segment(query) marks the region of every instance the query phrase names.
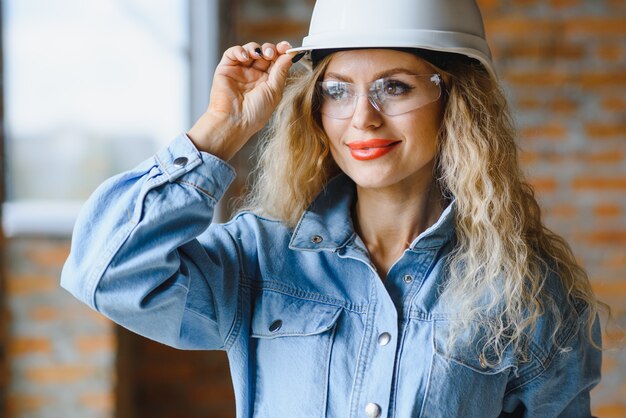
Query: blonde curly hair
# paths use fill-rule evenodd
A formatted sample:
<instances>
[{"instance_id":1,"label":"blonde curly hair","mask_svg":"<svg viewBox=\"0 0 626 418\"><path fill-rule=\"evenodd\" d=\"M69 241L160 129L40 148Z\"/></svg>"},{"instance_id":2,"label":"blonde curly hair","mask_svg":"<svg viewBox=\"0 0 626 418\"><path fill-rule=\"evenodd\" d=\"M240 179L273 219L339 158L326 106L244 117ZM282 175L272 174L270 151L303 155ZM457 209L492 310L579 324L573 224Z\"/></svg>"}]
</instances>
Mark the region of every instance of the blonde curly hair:
<instances>
[{"instance_id":1,"label":"blonde curly hair","mask_svg":"<svg viewBox=\"0 0 626 418\"><path fill-rule=\"evenodd\" d=\"M525 335L533 330L540 317L548 311L556 320L555 335L562 323L561 310L543 290L549 275L556 273L571 302L578 299L588 305L587 320L589 337L592 341L592 326L600 307L607 307L596 299L584 270L580 267L566 242L543 225L540 210L531 186L525 181L517 157L516 133L505 97L499 85L478 62L453 54L440 54L433 63L447 76L445 113L439 135L435 177L443 195L455 200L456 246L447 259L448 276L442 297L453 301L459 320L453 324L449 336L449 347L474 323L486 331L487 339L482 341L483 358L490 366L500 362L506 350L511 348L523 358L528 340ZM332 176L339 171L330 154L329 141L322 128L315 85L323 76L332 55L325 58L311 71L298 72L291 77L282 101L274 115L265 139L261 141L258 164L253 174L255 181L245 204L247 208L266 216L278 219L294 227L303 212Z\"/></svg>"}]
</instances>

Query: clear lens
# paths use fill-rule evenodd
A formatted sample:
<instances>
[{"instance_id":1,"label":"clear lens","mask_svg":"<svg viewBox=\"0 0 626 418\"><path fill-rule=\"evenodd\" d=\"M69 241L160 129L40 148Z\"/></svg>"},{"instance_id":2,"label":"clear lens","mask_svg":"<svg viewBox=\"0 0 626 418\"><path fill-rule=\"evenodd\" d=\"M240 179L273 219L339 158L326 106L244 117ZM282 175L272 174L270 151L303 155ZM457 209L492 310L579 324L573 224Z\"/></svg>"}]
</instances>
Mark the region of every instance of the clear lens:
<instances>
[{"instance_id":1,"label":"clear lens","mask_svg":"<svg viewBox=\"0 0 626 418\"><path fill-rule=\"evenodd\" d=\"M366 96L374 108L389 116L395 116L415 110L439 99L441 95L441 77L437 74L418 75L399 74L379 79L364 85L366 93L359 93L359 85L335 80L318 82L318 90L322 100L321 113L331 118L344 119L352 117L359 97Z\"/></svg>"}]
</instances>

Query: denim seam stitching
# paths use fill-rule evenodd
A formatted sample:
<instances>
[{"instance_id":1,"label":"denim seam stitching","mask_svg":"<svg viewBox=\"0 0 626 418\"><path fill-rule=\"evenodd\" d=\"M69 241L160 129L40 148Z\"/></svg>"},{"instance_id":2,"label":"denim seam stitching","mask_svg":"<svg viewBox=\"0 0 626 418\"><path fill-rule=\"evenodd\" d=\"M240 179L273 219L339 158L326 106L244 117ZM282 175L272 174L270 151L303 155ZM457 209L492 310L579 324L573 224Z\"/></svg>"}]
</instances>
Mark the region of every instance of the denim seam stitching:
<instances>
[{"instance_id":1,"label":"denim seam stitching","mask_svg":"<svg viewBox=\"0 0 626 418\"><path fill-rule=\"evenodd\" d=\"M267 290L293 297L314 302L324 303L329 305L336 306L348 311L360 314L366 313L366 306L356 305L350 303L342 300L311 292L304 291L296 288L291 287L279 282L273 281L242 280L241 285L252 289L261 290Z\"/></svg>"},{"instance_id":2,"label":"denim seam stitching","mask_svg":"<svg viewBox=\"0 0 626 418\"><path fill-rule=\"evenodd\" d=\"M215 203L217 203L217 200L215 196L207 190L193 183L179 178L174 182L182 184L187 185L201 192L208 197Z\"/></svg>"},{"instance_id":3,"label":"denim seam stitching","mask_svg":"<svg viewBox=\"0 0 626 418\"><path fill-rule=\"evenodd\" d=\"M241 306L242 290L243 283L245 282L244 277L246 277L243 262L243 258L242 249L237 244L237 240L232 235L230 231L226 228L223 229L231 241L237 253L237 260L239 267L238 275L239 279L237 286L237 307L233 321L224 340L225 347L230 348L236 339L241 328L241 322L242 310Z\"/></svg>"}]
</instances>

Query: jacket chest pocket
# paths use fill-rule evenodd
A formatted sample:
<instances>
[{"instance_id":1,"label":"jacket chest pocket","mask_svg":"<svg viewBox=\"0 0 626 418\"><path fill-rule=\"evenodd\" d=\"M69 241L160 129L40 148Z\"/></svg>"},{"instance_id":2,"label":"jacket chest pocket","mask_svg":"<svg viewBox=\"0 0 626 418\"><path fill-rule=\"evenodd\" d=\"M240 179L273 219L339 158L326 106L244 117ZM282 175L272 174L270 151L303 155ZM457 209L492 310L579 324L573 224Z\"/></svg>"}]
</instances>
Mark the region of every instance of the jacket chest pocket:
<instances>
[{"instance_id":1,"label":"jacket chest pocket","mask_svg":"<svg viewBox=\"0 0 626 418\"><path fill-rule=\"evenodd\" d=\"M340 307L294 297L271 291L263 291L258 296L254 304L251 326L251 355L255 356L251 369L254 373L254 417L306 416L311 417L321 417L325 416L330 359L336 325L341 311Z\"/></svg>"},{"instance_id":2,"label":"jacket chest pocket","mask_svg":"<svg viewBox=\"0 0 626 418\"><path fill-rule=\"evenodd\" d=\"M510 374L515 372L518 366L517 362L509 352L505 352L503 359L497 365L490 365L488 361L494 358L486 359L482 353L482 347L486 339L484 334L479 331L475 332L467 331L457 339L452 348L448 339L449 321L443 320L433 321L433 346L434 350L427 393L421 416L428 417L469 416L492 417L498 417L502 409L502 403Z\"/></svg>"}]
</instances>

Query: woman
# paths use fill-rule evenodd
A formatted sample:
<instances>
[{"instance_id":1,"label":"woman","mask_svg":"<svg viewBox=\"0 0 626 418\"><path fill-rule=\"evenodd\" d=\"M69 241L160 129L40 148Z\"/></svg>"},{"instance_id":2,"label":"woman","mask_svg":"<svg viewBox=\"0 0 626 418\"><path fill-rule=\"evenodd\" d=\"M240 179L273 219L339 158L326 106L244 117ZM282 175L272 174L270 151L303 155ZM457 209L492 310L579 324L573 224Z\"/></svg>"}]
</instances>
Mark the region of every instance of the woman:
<instances>
[{"instance_id":1,"label":"woman","mask_svg":"<svg viewBox=\"0 0 626 418\"><path fill-rule=\"evenodd\" d=\"M588 281L563 240L542 226L539 208L518 167L512 124L491 63L478 10L472 0L385 1L386 10L400 10L404 13L380 14L381 2L319 1L316 5L309 35L302 48L293 49L285 42L234 46L226 51L215 72L209 107L189 132L143 164L104 183L87 202L78 223L61 283L79 298L117 322L145 336L182 349L225 349L229 355L239 416L278 417L462 417L589 417L589 393L599 380L601 358L596 317L598 306ZM234 175L226 163L270 118L277 106L248 208L226 224L211 224L213 209ZM286 83L294 54L308 51L313 70L299 73Z\"/></svg>"}]
</instances>

